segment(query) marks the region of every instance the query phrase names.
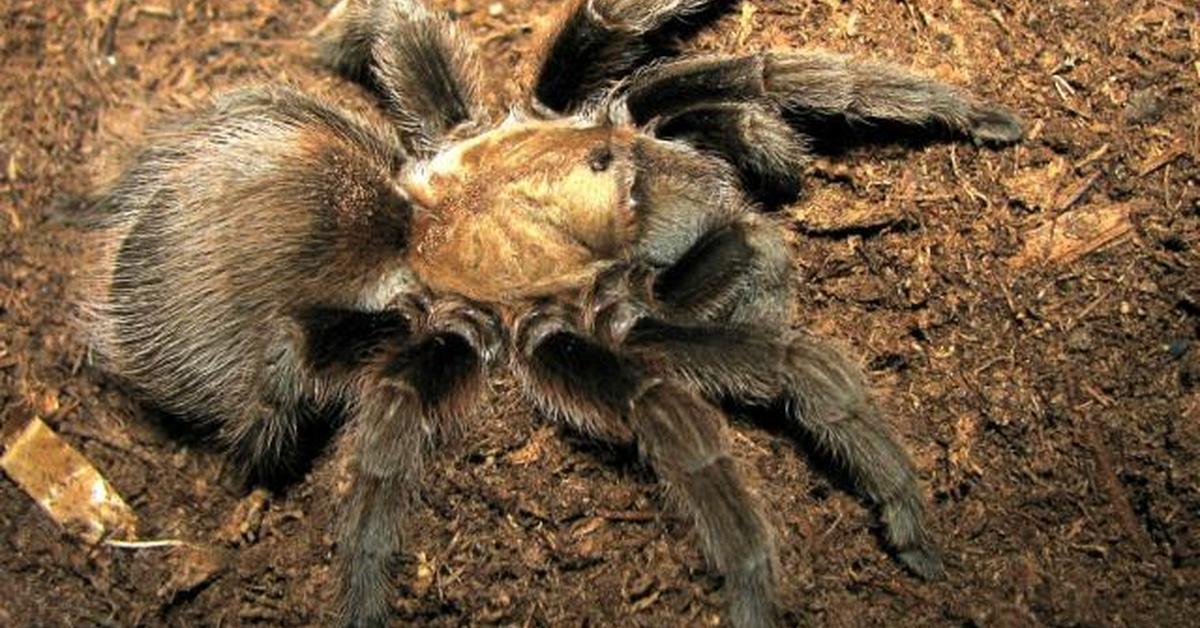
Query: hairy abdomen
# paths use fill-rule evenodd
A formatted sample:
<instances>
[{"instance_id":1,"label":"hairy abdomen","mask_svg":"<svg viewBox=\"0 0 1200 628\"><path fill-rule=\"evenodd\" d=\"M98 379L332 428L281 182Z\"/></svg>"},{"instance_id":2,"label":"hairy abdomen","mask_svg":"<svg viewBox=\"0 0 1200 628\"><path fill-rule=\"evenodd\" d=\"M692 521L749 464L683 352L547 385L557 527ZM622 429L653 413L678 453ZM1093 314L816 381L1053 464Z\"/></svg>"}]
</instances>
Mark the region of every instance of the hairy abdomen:
<instances>
[{"instance_id":1,"label":"hairy abdomen","mask_svg":"<svg viewBox=\"0 0 1200 628\"><path fill-rule=\"evenodd\" d=\"M94 310L99 347L111 368L164 410L228 424L255 419L271 409L294 406L311 393L312 380L302 376L293 322L296 309L314 304L354 306L371 282L400 263L412 214L392 180L400 156L371 129L293 91L256 89L232 93L213 105L155 136L103 200L115 216L120 242L106 263L107 293Z\"/></svg>"}]
</instances>

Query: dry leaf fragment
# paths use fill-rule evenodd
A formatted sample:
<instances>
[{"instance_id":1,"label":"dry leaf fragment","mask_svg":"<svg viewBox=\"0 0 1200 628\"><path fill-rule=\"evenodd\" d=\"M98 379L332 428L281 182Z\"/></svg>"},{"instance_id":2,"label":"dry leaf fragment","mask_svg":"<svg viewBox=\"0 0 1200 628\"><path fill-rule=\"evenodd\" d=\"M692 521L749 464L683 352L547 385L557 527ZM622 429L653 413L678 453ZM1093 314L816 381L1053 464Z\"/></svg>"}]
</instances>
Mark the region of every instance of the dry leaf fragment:
<instances>
[{"instance_id":1,"label":"dry leaf fragment","mask_svg":"<svg viewBox=\"0 0 1200 628\"><path fill-rule=\"evenodd\" d=\"M829 235L852 231L878 229L899 223L904 220L904 212L892 203L875 203L853 198L847 199L833 191L824 189L815 191L809 200L792 208L790 212L803 232L816 235Z\"/></svg>"},{"instance_id":2,"label":"dry leaf fragment","mask_svg":"<svg viewBox=\"0 0 1200 628\"><path fill-rule=\"evenodd\" d=\"M1019 268L1041 262L1050 263L1069 263L1121 239L1132 230L1130 217L1133 207L1130 202L1096 207L1084 207L1064 213L1036 227L1026 235L1024 249L1010 260L1011 266Z\"/></svg>"},{"instance_id":3,"label":"dry leaf fragment","mask_svg":"<svg viewBox=\"0 0 1200 628\"><path fill-rule=\"evenodd\" d=\"M1138 176L1146 176L1154 172L1182 156L1188 152L1186 143L1183 141L1178 141L1161 153L1152 156L1143 161L1139 166L1137 170Z\"/></svg>"},{"instance_id":4,"label":"dry leaf fragment","mask_svg":"<svg viewBox=\"0 0 1200 628\"><path fill-rule=\"evenodd\" d=\"M55 522L93 545L108 537L135 538L136 516L120 496L86 458L62 439L48 425L34 416L22 426L16 427L4 440L5 451L0 460L0 466L12 480L40 505Z\"/></svg>"}]
</instances>

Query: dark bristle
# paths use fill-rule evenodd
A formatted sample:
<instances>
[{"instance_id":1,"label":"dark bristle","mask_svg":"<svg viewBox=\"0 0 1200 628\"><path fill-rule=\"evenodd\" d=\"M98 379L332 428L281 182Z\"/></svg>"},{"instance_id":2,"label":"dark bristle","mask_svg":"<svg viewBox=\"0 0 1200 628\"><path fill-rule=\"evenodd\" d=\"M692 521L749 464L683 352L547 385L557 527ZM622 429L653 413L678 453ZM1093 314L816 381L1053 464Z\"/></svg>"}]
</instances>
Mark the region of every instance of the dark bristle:
<instances>
[{"instance_id":1,"label":"dark bristle","mask_svg":"<svg viewBox=\"0 0 1200 628\"><path fill-rule=\"evenodd\" d=\"M687 60L664 65L640 75L628 89L627 105L634 122L642 126L656 118L676 113L700 103L753 101L764 96L762 73L763 61L761 57L752 55L743 57Z\"/></svg>"},{"instance_id":2,"label":"dark bristle","mask_svg":"<svg viewBox=\"0 0 1200 628\"><path fill-rule=\"evenodd\" d=\"M693 247L676 263L658 276L654 287L655 293L668 307L685 309L691 304L703 300L703 296L741 277L753 264L756 253L747 240L745 231L740 225L734 224L708 235Z\"/></svg>"},{"instance_id":3,"label":"dark bristle","mask_svg":"<svg viewBox=\"0 0 1200 628\"><path fill-rule=\"evenodd\" d=\"M399 378L409 382L416 391L423 404L431 408L443 403L457 392L458 384L466 379L471 373L479 370L480 364L479 354L466 338L454 333L437 333L409 347L383 365L382 374L388 378Z\"/></svg>"},{"instance_id":4,"label":"dark bristle","mask_svg":"<svg viewBox=\"0 0 1200 628\"><path fill-rule=\"evenodd\" d=\"M605 410L621 412L626 402L635 392L638 382L616 355L604 348L572 332L556 332L545 338L538 346L531 361L542 377L551 380L569 382L572 395L598 405Z\"/></svg>"},{"instance_id":5,"label":"dark bristle","mask_svg":"<svg viewBox=\"0 0 1200 628\"><path fill-rule=\"evenodd\" d=\"M475 105L468 78L464 74L455 50L450 42L446 24L439 20L428 18L398 24L375 45L376 64L373 68L373 75L383 97L394 100L394 106L405 110L438 132L445 132L470 119Z\"/></svg>"},{"instance_id":6,"label":"dark bristle","mask_svg":"<svg viewBox=\"0 0 1200 628\"><path fill-rule=\"evenodd\" d=\"M369 312L327 307L309 307L296 314L295 319L300 323L305 341L304 353L307 361L315 371L321 372L331 369L351 369L363 364L389 340L403 339L410 333L411 327L406 318L394 311Z\"/></svg>"},{"instance_id":7,"label":"dark bristle","mask_svg":"<svg viewBox=\"0 0 1200 628\"><path fill-rule=\"evenodd\" d=\"M586 9L587 3L582 2L567 17L546 54L537 75L534 94L538 102L554 111L565 112L578 107L596 90L620 74L628 71L647 54L647 49L640 39L633 34L604 25Z\"/></svg>"}]
</instances>

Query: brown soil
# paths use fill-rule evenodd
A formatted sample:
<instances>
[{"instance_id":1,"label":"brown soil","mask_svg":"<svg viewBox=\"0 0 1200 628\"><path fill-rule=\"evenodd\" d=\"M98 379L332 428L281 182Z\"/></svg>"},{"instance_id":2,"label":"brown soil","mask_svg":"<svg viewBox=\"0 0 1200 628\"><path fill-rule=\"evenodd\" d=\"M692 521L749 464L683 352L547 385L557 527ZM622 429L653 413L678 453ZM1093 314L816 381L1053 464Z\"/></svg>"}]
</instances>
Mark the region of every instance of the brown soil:
<instances>
[{"instance_id":1,"label":"brown soil","mask_svg":"<svg viewBox=\"0 0 1200 628\"><path fill-rule=\"evenodd\" d=\"M1022 146L996 151L963 144L855 149L815 165L807 198L775 215L793 234L800 308L810 329L844 341L865 358L889 416L916 455L948 562L949 578L929 585L907 576L879 545L868 509L785 436L737 423L735 445L773 508L782 556L781 602L788 625L1194 625L1200 605L1200 19L1188 0L757 1L724 17L688 47L726 51L806 45L881 57L920 68L1014 107L1031 126ZM247 494L205 444L171 432L90 367L85 344L71 326L72 280L81 273L82 231L70 225L70 205L158 107L190 102L233 83L286 80L314 90L354 91L311 65L299 35L319 21L324 8L302 0L4 1L0 1L0 230L0 407L7 422L38 414L94 462L136 508L142 538L194 540L207 551L90 549L70 540L9 480L0 481L0 625L315 625L331 618L332 489L326 467L277 495ZM687 522L663 512L651 475L626 456L565 436L499 386L495 403L430 465L426 491L413 517L394 602L401 623L553 625L695 625L718 620L721 583L705 569ZM499 103L517 90L506 81L531 50L550 1L510 0L494 4L446 0L483 45Z\"/></svg>"}]
</instances>

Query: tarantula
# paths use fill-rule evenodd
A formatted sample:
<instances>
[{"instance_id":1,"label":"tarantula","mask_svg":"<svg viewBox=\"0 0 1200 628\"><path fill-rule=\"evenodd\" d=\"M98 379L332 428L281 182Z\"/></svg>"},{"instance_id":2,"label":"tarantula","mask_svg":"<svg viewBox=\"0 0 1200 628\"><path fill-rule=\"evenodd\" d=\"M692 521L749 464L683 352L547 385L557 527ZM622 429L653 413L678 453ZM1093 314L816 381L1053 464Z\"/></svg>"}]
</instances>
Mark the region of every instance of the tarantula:
<instances>
[{"instance_id":1,"label":"tarantula","mask_svg":"<svg viewBox=\"0 0 1200 628\"><path fill-rule=\"evenodd\" d=\"M466 36L413 0L341 0L316 34L323 61L375 93L387 123L369 121L292 88L265 86L239 89L159 126L100 198L117 231L94 324L101 356L149 402L212 428L233 459L261 482L295 466L312 426L345 426L353 481L337 543L345 624L380 625L388 619L389 559L401 542L404 514L420 481L422 460L446 429L473 411L490 371L511 367L530 400L550 418L603 441L634 445L693 518L707 558L724 577L729 625L771 626L778 569L771 526L730 454L718 400L775 408L828 452L879 510L886 542L909 570L931 579L944 569L925 525L914 465L881 420L858 367L823 341L790 328L792 268L780 230L755 208L757 195L797 191L813 134L827 121L936 128L992 144L1017 141L1022 131L1014 115L960 90L889 65L807 50L681 58L645 65L666 32L722 3L715 0L580 0L569 3L544 45L528 102L499 125L489 125L481 99L481 68Z\"/></svg>"}]
</instances>

